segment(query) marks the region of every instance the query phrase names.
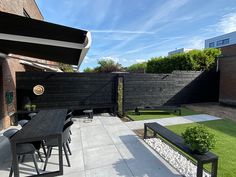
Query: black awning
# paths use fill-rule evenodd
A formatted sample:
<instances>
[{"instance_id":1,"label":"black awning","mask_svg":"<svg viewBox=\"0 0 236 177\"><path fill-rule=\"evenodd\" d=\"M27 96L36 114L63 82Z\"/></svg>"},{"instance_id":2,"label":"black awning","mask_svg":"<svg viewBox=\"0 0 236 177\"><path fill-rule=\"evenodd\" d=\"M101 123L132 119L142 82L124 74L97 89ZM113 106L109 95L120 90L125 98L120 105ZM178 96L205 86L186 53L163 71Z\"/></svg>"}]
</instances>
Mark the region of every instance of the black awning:
<instances>
[{"instance_id":1,"label":"black awning","mask_svg":"<svg viewBox=\"0 0 236 177\"><path fill-rule=\"evenodd\" d=\"M9 54L9 53L22 55L33 57L75 65L80 65L86 54L90 46L91 42L91 36L90 32L73 28L46 22L24 17L7 13L0 12L0 52L4 53Z\"/></svg>"}]
</instances>

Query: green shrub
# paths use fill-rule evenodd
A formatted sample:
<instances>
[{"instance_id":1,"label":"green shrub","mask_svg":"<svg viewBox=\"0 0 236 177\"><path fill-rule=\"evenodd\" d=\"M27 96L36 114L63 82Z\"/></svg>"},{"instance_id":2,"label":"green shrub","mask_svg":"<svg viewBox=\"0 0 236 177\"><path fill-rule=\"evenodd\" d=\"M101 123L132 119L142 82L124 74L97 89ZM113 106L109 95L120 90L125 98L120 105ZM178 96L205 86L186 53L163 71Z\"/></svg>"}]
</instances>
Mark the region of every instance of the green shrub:
<instances>
[{"instance_id":1,"label":"green shrub","mask_svg":"<svg viewBox=\"0 0 236 177\"><path fill-rule=\"evenodd\" d=\"M132 72L135 73L145 73L146 72L147 62L143 62L141 63L137 63L132 65L128 67L127 67L126 71Z\"/></svg>"},{"instance_id":2,"label":"green shrub","mask_svg":"<svg viewBox=\"0 0 236 177\"><path fill-rule=\"evenodd\" d=\"M147 62L147 73L170 73L175 70L197 70L195 71L204 70L208 70L214 66L215 66L216 60L216 59L221 53L222 52L218 49L214 49L210 48L211 49L197 50L193 50L186 53L182 53L164 57L152 58Z\"/></svg>"},{"instance_id":3,"label":"green shrub","mask_svg":"<svg viewBox=\"0 0 236 177\"><path fill-rule=\"evenodd\" d=\"M216 142L214 134L210 133L204 126L200 125L199 126L191 127L192 128L187 128L183 134L182 132L182 134L185 144L189 145L191 150L197 152L201 154L203 154L207 152L216 146L215 145Z\"/></svg>"}]
</instances>

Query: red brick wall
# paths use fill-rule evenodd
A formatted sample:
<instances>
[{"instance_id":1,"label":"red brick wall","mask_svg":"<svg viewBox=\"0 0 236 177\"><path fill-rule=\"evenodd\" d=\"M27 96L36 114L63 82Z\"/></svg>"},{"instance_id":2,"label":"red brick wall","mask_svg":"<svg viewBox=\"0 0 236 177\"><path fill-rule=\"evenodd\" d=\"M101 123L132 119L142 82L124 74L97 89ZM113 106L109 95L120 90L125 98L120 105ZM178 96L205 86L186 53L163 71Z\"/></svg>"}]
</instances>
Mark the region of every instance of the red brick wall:
<instances>
[{"instance_id":1,"label":"red brick wall","mask_svg":"<svg viewBox=\"0 0 236 177\"><path fill-rule=\"evenodd\" d=\"M20 71L25 71L25 70L24 66L19 63L19 60L13 59L8 58L8 59L1 61L0 77L0 95L1 107L0 112L1 110L0 121L0 129L9 127L12 122L12 121L9 115L17 110L16 105L16 81L15 72ZM24 15L23 12L23 8L29 14L31 18L37 19L39 20L43 20L43 18L39 10L37 5L34 0L0 0L0 11L2 11L19 15ZM8 91L13 92L14 97L13 102L12 104L7 105L5 95Z\"/></svg>"},{"instance_id":2,"label":"red brick wall","mask_svg":"<svg viewBox=\"0 0 236 177\"><path fill-rule=\"evenodd\" d=\"M223 56L220 60L219 64L220 68L220 88L219 101L222 103L233 105L236 105L236 44L234 45L232 45L221 48L221 49Z\"/></svg>"},{"instance_id":3,"label":"red brick wall","mask_svg":"<svg viewBox=\"0 0 236 177\"><path fill-rule=\"evenodd\" d=\"M32 18L40 20L43 20L43 17L37 5L34 0L1 0L0 3L0 11L1 11L5 12L19 15L24 16L23 11L24 8L30 16Z\"/></svg>"}]
</instances>

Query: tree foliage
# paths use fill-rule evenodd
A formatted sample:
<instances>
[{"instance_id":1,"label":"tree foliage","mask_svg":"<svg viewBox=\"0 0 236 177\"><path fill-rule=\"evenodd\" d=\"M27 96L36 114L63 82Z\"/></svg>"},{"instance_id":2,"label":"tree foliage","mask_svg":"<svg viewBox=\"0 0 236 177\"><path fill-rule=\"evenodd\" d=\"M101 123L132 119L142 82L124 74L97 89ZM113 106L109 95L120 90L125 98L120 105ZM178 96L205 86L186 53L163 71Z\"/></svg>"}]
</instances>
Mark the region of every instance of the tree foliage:
<instances>
[{"instance_id":1,"label":"tree foliage","mask_svg":"<svg viewBox=\"0 0 236 177\"><path fill-rule=\"evenodd\" d=\"M146 72L147 62L143 62L141 63L137 63L130 66L126 68L126 71L136 73L145 73Z\"/></svg>"},{"instance_id":2,"label":"tree foliage","mask_svg":"<svg viewBox=\"0 0 236 177\"><path fill-rule=\"evenodd\" d=\"M186 53L175 54L175 55L164 57L153 58L147 62L147 72L150 73L170 73L175 70L208 70L214 66L216 62L216 58L222 53L219 49L209 48L211 49L197 50L193 50Z\"/></svg>"},{"instance_id":3,"label":"tree foliage","mask_svg":"<svg viewBox=\"0 0 236 177\"><path fill-rule=\"evenodd\" d=\"M100 59L102 60L98 60L98 66L94 68L89 68L89 67L84 69L84 72L91 73L95 72L100 73L108 73L113 72L124 71L124 70L121 64L118 63L113 60L109 59Z\"/></svg>"},{"instance_id":4,"label":"tree foliage","mask_svg":"<svg viewBox=\"0 0 236 177\"><path fill-rule=\"evenodd\" d=\"M99 66L95 68L94 69L95 72L105 73L116 72L123 71L123 69L122 65L118 63L113 60L109 59L108 60L102 59L98 61Z\"/></svg>"},{"instance_id":5,"label":"tree foliage","mask_svg":"<svg viewBox=\"0 0 236 177\"><path fill-rule=\"evenodd\" d=\"M90 73L91 73L95 72L93 68L90 68L88 67L84 69L83 72Z\"/></svg>"},{"instance_id":6,"label":"tree foliage","mask_svg":"<svg viewBox=\"0 0 236 177\"><path fill-rule=\"evenodd\" d=\"M73 69L72 65L61 63L59 63L59 69L60 69L65 72L75 72Z\"/></svg>"}]
</instances>

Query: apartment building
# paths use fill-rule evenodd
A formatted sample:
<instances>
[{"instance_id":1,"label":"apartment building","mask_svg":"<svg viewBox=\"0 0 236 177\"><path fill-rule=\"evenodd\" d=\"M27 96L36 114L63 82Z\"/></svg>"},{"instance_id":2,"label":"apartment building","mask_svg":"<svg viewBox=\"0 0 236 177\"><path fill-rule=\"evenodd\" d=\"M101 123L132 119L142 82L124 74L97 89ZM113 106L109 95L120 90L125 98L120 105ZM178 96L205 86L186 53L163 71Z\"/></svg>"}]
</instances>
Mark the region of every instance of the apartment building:
<instances>
[{"instance_id":1,"label":"apartment building","mask_svg":"<svg viewBox=\"0 0 236 177\"><path fill-rule=\"evenodd\" d=\"M218 36L208 39L205 40L205 48L219 48L227 46L234 44L236 44L236 31L222 35Z\"/></svg>"}]
</instances>

